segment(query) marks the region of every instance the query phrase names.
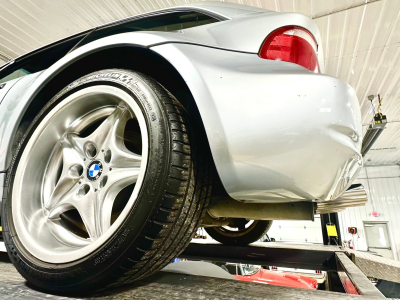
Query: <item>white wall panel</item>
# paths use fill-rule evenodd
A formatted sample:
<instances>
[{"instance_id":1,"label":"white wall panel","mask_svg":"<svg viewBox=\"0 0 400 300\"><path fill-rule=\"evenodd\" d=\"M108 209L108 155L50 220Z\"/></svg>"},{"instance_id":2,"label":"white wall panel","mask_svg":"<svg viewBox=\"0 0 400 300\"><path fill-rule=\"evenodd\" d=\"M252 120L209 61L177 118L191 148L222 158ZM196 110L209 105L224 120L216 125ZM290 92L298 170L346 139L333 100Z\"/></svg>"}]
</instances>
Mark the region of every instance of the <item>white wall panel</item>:
<instances>
[{"instance_id":1,"label":"white wall panel","mask_svg":"<svg viewBox=\"0 0 400 300\"><path fill-rule=\"evenodd\" d=\"M268 233L270 238L275 238L276 241L279 242L316 243L323 243L321 224L319 216L316 216L315 221L274 221L272 226Z\"/></svg>"},{"instance_id":2,"label":"white wall panel","mask_svg":"<svg viewBox=\"0 0 400 300\"><path fill-rule=\"evenodd\" d=\"M356 250L367 250L367 245L363 223L363 221L387 221L392 245L395 258L400 259L400 166L395 166L368 166L363 169L356 182L363 184L367 191L369 200L365 207L356 207L347 209L339 214L342 237L343 240L353 239ZM348 227L357 227L359 233L354 236L348 233ZM370 214L375 211L379 213L379 217L374 217Z\"/></svg>"}]
</instances>

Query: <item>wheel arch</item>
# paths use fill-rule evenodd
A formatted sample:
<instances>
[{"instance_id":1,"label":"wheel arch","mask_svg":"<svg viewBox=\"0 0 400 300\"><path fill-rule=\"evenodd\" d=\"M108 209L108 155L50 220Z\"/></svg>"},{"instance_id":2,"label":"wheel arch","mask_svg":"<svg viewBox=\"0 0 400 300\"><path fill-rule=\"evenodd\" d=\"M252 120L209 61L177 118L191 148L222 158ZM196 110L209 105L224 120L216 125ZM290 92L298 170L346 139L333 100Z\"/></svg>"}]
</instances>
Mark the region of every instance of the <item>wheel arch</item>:
<instances>
[{"instance_id":1,"label":"wheel arch","mask_svg":"<svg viewBox=\"0 0 400 300\"><path fill-rule=\"evenodd\" d=\"M53 77L47 78L46 84L38 90L37 94L28 105L18 126L19 127L25 122L33 119L36 115L46 104L50 99L66 86L75 80L87 74L105 69L121 68L140 72L155 79L176 97L184 106L191 116L195 118L197 123L196 130L200 130L205 135L204 125L194 98L182 75L176 70L174 66L163 57L157 53L148 48L131 45L113 45L113 47L98 50L72 62L59 72L53 73Z\"/></svg>"},{"instance_id":2,"label":"wheel arch","mask_svg":"<svg viewBox=\"0 0 400 300\"><path fill-rule=\"evenodd\" d=\"M76 57L68 58L69 54L38 76L26 91L23 91L24 108L17 112L19 117L15 121L13 132L7 142L7 152L5 157L0 157L0 170L7 170L8 168L19 139L27 128L27 124L34 119L37 114L46 104L53 97L66 86L75 80L87 74L104 69L117 68L127 69L141 72L155 79L176 97L182 104L195 121L195 128L196 134L201 136L203 140L208 141L204 125L200 113L193 95L181 74L176 69L169 61L159 54L144 46L140 45L121 43L109 44L103 47L84 52ZM7 139L3 139L2 143Z\"/></svg>"}]
</instances>

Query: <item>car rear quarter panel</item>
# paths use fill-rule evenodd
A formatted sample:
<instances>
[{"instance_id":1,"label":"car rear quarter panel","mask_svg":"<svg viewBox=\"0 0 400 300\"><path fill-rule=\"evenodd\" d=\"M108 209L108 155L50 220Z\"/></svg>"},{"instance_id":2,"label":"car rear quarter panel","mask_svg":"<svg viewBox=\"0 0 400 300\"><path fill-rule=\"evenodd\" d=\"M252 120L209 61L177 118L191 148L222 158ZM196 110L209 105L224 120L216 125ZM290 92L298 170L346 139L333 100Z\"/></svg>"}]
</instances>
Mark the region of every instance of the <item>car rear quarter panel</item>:
<instances>
[{"instance_id":1,"label":"car rear quarter panel","mask_svg":"<svg viewBox=\"0 0 400 300\"><path fill-rule=\"evenodd\" d=\"M300 66L285 62L264 60L255 55L189 45L178 45L170 44L151 48L171 62L184 78L196 100L207 134L218 172L226 190L234 199L246 201L291 201L319 199L323 200L334 199L340 194L357 174L361 165L360 147L361 143L361 117L358 101L354 91L348 84L336 78L311 72Z\"/></svg>"},{"instance_id":2,"label":"car rear quarter panel","mask_svg":"<svg viewBox=\"0 0 400 300\"><path fill-rule=\"evenodd\" d=\"M318 27L314 21L307 16L297 13L279 13L271 11L247 15L230 20L211 24L206 27L195 27L180 31L182 37L189 40L196 41L201 44L216 46L221 48L252 53L258 53L264 41L269 34L278 28L286 26L295 25L307 29L315 38L318 45L318 59L322 74L324 71L324 61L321 36Z\"/></svg>"}]
</instances>

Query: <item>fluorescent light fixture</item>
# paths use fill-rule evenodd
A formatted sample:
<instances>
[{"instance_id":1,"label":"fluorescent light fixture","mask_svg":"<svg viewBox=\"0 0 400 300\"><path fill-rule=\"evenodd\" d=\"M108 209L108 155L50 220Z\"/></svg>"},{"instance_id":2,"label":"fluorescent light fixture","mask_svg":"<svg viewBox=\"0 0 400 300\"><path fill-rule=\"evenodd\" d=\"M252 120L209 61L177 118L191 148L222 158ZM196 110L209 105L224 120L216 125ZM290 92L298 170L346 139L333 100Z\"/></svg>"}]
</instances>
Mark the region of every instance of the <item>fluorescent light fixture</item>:
<instances>
[{"instance_id":1,"label":"fluorescent light fixture","mask_svg":"<svg viewBox=\"0 0 400 300\"><path fill-rule=\"evenodd\" d=\"M363 138L362 143L362 147L361 152L362 156L366 156L364 155L370 150L372 146L376 141L382 133L385 128L387 121L386 116L379 113L377 113L374 117L374 119L370 125L369 126Z\"/></svg>"}]
</instances>

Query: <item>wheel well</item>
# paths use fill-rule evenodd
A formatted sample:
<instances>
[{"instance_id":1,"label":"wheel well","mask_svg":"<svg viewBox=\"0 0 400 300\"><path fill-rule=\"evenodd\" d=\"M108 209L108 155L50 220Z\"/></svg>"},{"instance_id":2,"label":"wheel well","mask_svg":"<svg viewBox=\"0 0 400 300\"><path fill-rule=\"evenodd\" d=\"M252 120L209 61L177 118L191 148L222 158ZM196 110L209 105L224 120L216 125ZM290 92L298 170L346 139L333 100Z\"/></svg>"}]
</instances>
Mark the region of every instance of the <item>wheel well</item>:
<instances>
[{"instance_id":1,"label":"wheel well","mask_svg":"<svg viewBox=\"0 0 400 300\"><path fill-rule=\"evenodd\" d=\"M179 100L191 116L196 122L196 130L201 130L205 136L205 131L199 111L192 95L184 80L176 69L166 60L158 54L146 48L127 46L121 47L109 48L88 55L74 62L51 79L30 104L20 124L28 121L32 121L41 109L45 106L48 101L67 85L77 79L87 74L104 69L114 68L127 69L143 73L151 77L161 84Z\"/></svg>"}]
</instances>

